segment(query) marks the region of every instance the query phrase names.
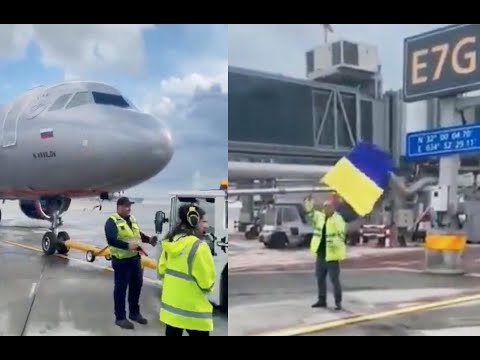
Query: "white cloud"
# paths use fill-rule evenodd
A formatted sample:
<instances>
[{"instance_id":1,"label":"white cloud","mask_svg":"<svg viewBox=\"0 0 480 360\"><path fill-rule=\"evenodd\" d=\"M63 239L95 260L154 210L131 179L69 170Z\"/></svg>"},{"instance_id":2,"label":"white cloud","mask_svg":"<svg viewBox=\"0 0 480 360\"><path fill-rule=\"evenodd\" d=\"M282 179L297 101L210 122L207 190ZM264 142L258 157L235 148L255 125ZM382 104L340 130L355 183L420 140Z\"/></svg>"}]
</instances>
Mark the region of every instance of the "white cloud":
<instances>
[{"instance_id":1,"label":"white cloud","mask_svg":"<svg viewBox=\"0 0 480 360\"><path fill-rule=\"evenodd\" d=\"M161 91L170 95L192 95L197 88L205 90L210 88L213 84L220 84L223 93L228 93L228 60L214 57L203 57L192 60L188 60L178 65L178 75L164 80L161 84Z\"/></svg>"},{"instance_id":2,"label":"white cloud","mask_svg":"<svg viewBox=\"0 0 480 360\"><path fill-rule=\"evenodd\" d=\"M122 24L118 25L104 24L82 25L42 25L34 25L35 38L42 52L42 60L45 65L60 66L70 71L83 71L83 69L100 70L111 67L135 74L141 71L144 63L144 56L143 31L153 28L153 25L144 25Z\"/></svg>"},{"instance_id":3,"label":"white cloud","mask_svg":"<svg viewBox=\"0 0 480 360\"><path fill-rule=\"evenodd\" d=\"M322 43L324 38L322 27L318 25L299 24L295 25L275 25L271 24L245 25L229 25L229 64L238 66L303 78L305 77L305 52ZM329 40L344 39L372 44L378 46L382 65L385 88L401 88L403 56L403 38L437 28L444 25L433 24L333 24L334 33L329 35Z\"/></svg>"},{"instance_id":4,"label":"white cloud","mask_svg":"<svg viewBox=\"0 0 480 360\"><path fill-rule=\"evenodd\" d=\"M221 92L225 94L228 90L228 85L226 79L228 79L228 67L221 63L217 63L218 66L216 74L209 75L207 74L194 73L181 77L174 76L161 81L157 89L153 89L147 92L139 102L141 109L167 121L172 126L178 126L183 121L190 121L185 115L192 109L192 102L199 93L209 92L212 89L220 88Z\"/></svg>"},{"instance_id":5,"label":"white cloud","mask_svg":"<svg viewBox=\"0 0 480 360\"><path fill-rule=\"evenodd\" d=\"M152 92L148 92L143 98L139 106L143 111L147 112L156 116L162 119L164 119L168 117L172 114L175 109L175 105L170 97L163 96Z\"/></svg>"},{"instance_id":6,"label":"white cloud","mask_svg":"<svg viewBox=\"0 0 480 360\"><path fill-rule=\"evenodd\" d=\"M222 91L226 92L227 88L224 78L228 76L227 71L224 72L215 76L210 76L197 73L193 73L182 78L174 77L161 81L160 88L160 93L172 96L191 96L198 90L207 90L216 84L220 84L222 88Z\"/></svg>"},{"instance_id":7,"label":"white cloud","mask_svg":"<svg viewBox=\"0 0 480 360\"><path fill-rule=\"evenodd\" d=\"M186 188L204 189L217 187L221 179L227 177L228 167L228 96L219 83L224 76L228 76L226 67L218 68L218 74L211 76L196 73L180 77L171 78L161 82L156 90L152 90L142 99L138 102L141 109L163 119L171 130L176 149L171 164L151 182L158 188L169 187L173 184ZM143 193L146 188L137 188L134 192Z\"/></svg>"},{"instance_id":8,"label":"white cloud","mask_svg":"<svg viewBox=\"0 0 480 360\"><path fill-rule=\"evenodd\" d=\"M221 84L223 77L228 76L226 68L218 71L226 70L224 75L220 73L211 77L203 74L194 73L181 78L174 77L161 81L157 89L151 90L138 102L141 109L151 114L164 120L182 138L185 133L190 134L195 129L198 136L204 135L210 138L209 134L217 134L217 129L222 128L215 121L211 121L213 117L207 117L201 124L195 122L199 119L192 119L192 112L197 111L200 105L204 106L209 103L208 97L213 97L213 103L220 94L226 95L226 86L224 89Z\"/></svg>"},{"instance_id":9,"label":"white cloud","mask_svg":"<svg viewBox=\"0 0 480 360\"><path fill-rule=\"evenodd\" d=\"M132 74L139 74L143 68L145 55L143 39L143 32L153 28L153 25L142 24L138 25L132 24L89 24L85 25L73 24L64 25L53 24L20 25L14 24L0 25L0 57L15 58L23 56L28 45L33 40L40 50L42 63L47 66L57 66L64 69L67 78L71 79L93 71L100 71L108 69L120 70Z\"/></svg>"},{"instance_id":10,"label":"white cloud","mask_svg":"<svg viewBox=\"0 0 480 360\"><path fill-rule=\"evenodd\" d=\"M32 39L33 35L33 29L32 25L26 24L0 24L0 57L14 59L23 57L27 46Z\"/></svg>"}]
</instances>

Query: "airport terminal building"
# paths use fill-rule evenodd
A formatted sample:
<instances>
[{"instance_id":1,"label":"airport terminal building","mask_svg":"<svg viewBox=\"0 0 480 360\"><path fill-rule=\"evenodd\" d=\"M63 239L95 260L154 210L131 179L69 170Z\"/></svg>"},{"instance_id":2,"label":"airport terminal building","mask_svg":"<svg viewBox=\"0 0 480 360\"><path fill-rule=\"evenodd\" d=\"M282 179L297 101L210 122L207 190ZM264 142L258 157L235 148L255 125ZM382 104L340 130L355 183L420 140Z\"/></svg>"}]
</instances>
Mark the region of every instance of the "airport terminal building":
<instances>
[{"instance_id":1,"label":"airport terminal building","mask_svg":"<svg viewBox=\"0 0 480 360\"><path fill-rule=\"evenodd\" d=\"M298 79L275 74L229 66L229 161L316 165L331 165L349 150L357 142L361 140L372 142L391 153L399 170L404 167L405 137L407 132L432 128L438 126L438 100L432 100L409 104L403 103L401 90L382 92L381 66L375 46L339 41L332 44L323 45L306 53L306 79ZM468 121L480 120L480 112L478 108L463 115ZM407 118L416 119L407 125Z\"/></svg>"}]
</instances>

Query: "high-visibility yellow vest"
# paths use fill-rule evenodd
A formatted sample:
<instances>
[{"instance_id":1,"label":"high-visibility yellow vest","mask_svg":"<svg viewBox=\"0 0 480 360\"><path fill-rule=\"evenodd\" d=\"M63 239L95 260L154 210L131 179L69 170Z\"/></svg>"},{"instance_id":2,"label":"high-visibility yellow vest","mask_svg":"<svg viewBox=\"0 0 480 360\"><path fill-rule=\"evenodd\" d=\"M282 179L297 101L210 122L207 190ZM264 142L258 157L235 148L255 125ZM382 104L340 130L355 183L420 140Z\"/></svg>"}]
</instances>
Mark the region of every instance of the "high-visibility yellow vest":
<instances>
[{"instance_id":1,"label":"high-visibility yellow vest","mask_svg":"<svg viewBox=\"0 0 480 360\"><path fill-rule=\"evenodd\" d=\"M345 259L347 255L346 252L346 246L345 242L346 238L346 224L342 216L335 212L327 221L326 230L326 261L340 261ZM307 215L311 221L314 232L310 244L310 252L315 256L317 256L317 252L321 242L322 230L326 220L326 216L322 211L314 210L312 200L307 200L304 204Z\"/></svg>"},{"instance_id":2,"label":"high-visibility yellow vest","mask_svg":"<svg viewBox=\"0 0 480 360\"><path fill-rule=\"evenodd\" d=\"M121 217L118 213L117 213L109 217L115 221L117 228L117 239L126 242L128 242L134 239L140 239L140 230L135 218L132 216L130 216L132 227L129 226L126 220ZM111 246L109 246L110 252L112 257L119 259L124 259L131 258L138 255L137 251L126 249L122 249Z\"/></svg>"},{"instance_id":3,"label":"high-visibility yellow vest","mask_svg":"<svg viewBox=\"0 0 480 360\"><path fill-rule=\"evenodd\" d=\"M176 235L174 241L162 240L162 252L158 264L158 271L162 280L162 291L160 317L160 321L168 325L182 329L204 331L213 331L213 307L208 299L208 294L213 290L216 274L213 258L208 244L191 235Z\"/></svg>"}]
</instances>

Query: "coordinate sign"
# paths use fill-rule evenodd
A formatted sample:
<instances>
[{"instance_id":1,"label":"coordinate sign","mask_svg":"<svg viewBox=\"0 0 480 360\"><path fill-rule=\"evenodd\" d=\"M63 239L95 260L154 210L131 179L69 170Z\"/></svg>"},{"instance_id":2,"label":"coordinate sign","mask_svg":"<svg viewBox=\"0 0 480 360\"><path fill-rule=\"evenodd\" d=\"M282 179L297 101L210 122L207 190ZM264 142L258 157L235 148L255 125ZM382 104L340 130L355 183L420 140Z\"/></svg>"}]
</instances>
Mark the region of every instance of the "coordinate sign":
<instances>
[{"instance_id":1,"label":"coordinate sign","mask_svg":"<svg viewBox=\"0 0 480 360\"><path fill-rule=\"evenodd\" d=\"M407 149L406 154L407 158L411 159L436 156L443 156L480 151L480 125L472 125L470 126L459 126L428 131L415 132L407 134Z\"/></svg>"}]
</instances>

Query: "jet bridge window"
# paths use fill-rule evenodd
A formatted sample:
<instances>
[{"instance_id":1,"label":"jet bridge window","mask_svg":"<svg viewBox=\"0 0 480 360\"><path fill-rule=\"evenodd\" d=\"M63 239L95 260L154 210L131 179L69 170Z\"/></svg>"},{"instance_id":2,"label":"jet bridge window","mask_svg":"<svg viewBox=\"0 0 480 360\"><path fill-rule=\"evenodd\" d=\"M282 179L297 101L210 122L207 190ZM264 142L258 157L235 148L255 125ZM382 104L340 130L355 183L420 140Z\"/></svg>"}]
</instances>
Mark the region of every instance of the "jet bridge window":
<instances>
[{"instance_id":1,"label":"jet bridge window","mask_svg":"<svg viewBox=\"0 0 480 360\"><path fill-rule=\"evenodd\" d=\"M66 107L67 109L87 104L90 102L90 96L89 92L77 92L72 98Z\"/></svg>"},{"instance_id":2,"label":"jet bridge window","mask_svg":"<svg viewBox=\"0 0 480 360\"><path fill-rule=\"evenodd\" d=\"M56 99L56 100L49 109L49 111L53 111L61 109L63 109L65 105L70 98L72 94L70 93L71 94L66 94L62 95Z\"/></svg>"},{"instance_id":3,"label":"jet bridge window","mask_svg":"<svg viewBox=\"0 0 480 360\"><path fill-rule=\"evenodd\" d=\"M128 102L121 96L112 94L96 92L92 92L94 101L96 104L103 105L108 105L125 108L129 108L130 106Z\"/></svg>"}]
</instances>

